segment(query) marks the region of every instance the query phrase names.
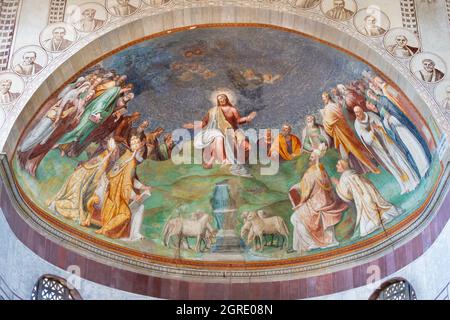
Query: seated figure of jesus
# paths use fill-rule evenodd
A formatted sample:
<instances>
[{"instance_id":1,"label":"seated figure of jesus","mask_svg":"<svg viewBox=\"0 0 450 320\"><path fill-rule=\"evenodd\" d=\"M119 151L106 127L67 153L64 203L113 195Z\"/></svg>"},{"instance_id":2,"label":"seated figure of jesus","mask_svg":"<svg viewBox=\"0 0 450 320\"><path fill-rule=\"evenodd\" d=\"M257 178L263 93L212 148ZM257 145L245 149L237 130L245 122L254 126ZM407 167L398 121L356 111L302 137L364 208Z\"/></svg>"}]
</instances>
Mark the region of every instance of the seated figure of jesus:
<instances>
[{"instance_id":1,"label":"seated figure of jesus","mask_svg":"<svg viewBox=\"0 0 450 320\"><path fill-rule=\"evenodd\" d=\"M226 94L219 94L217 97L217 106L211 108L200 123L198 125L192 123L184 125L184 128L191 129L202 129L194 138L194 148L203 150L204 168L211 168L215 164L237 164L235 153L238 147L245 152L248 152L249 146L242 131L239 129L239 125L250 123L256 116L256 112L252 112L248 116L242 117L236 107L234 107Z\"/></svg>"}]
</instances>

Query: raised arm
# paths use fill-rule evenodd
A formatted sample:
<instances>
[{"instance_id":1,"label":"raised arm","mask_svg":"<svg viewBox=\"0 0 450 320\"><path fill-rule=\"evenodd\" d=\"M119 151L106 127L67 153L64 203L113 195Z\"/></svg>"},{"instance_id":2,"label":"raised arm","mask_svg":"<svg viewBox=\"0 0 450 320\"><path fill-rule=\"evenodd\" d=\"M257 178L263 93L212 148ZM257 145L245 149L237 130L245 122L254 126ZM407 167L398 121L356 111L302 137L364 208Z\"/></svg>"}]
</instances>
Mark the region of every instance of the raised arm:
<instances>
[{"instance_id":1,"label":"raised arm","mask_svg":"<svg viewBox=\"0 0 450 320\"><path fill-rule=\"evenodd\" d=\"M121 121L117 127L114 132L114 140L118 143L122 143L127 144L128 140L127 142L128 137L123 136L122 132L123 132L128 124L127 121Z\"/></svg>"}]
</instances>

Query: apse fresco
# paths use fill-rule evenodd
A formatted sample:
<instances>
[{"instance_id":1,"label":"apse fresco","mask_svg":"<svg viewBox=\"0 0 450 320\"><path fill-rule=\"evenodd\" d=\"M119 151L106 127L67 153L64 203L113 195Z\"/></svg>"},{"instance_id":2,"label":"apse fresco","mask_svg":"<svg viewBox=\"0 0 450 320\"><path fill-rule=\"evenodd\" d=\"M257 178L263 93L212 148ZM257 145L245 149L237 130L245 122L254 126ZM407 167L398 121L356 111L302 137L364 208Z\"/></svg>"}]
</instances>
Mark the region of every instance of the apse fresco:
<instances>
[{"instance_id":1,"label":"apse fresco","mask_svg":"<svg viewBox=\"0 0 450 320\"><path fill-rule=\"evenodd\" d=\"M405 226L405 221L419 215L441 172L435 144L438 133L433 123L427 123L395 85L367 64L348 53L297 33L271 28L222 26L172 32L134 44L89 66L49 98L22 135L13 162L15 176L23 196L41 215L60 220L60 228L69 233L78 230L92 238L157 256L205 261L277 261L334 252L364 242L364 249Z\"/></svg>"}]
</instances>

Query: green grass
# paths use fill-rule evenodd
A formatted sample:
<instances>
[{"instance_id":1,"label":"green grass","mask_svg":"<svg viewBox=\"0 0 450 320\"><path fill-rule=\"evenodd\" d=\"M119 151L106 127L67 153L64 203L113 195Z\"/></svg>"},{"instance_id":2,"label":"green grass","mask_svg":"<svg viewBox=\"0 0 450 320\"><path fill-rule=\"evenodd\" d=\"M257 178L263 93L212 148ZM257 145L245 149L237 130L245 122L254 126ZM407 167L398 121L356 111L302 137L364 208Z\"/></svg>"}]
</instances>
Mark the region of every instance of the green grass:
<instances>
[{"instance_id":1,"label":"green grass","mask_svg":"<svg viewBox=\"0 0 450 320\"><path fill-rule=\"evenodd\" d=\"M292 226L289 219L292 214L291 205L287 195L290 187L299 182L308 165L308 155L304 154L296 160L281 163L278 174L271 176L261 176L259 165L251 166L252 178L243 178L230 175L226 168L215 167L210 170L205 170L199 165L175 165L170 161L162 162L146 161L138 167L137 173L142 182L153 187L152 195L145 203L145 215L141 231L147 239L141 242L130 243L119 240L103 239L148 252L169 256L176 255L175 249L167 249L162 245L161 234L165 222L171 217L179 215L186 216L199 209L212 213L211 200L216 183L227 180L238 210L239 221L236 230L238 234L242 223L239 216L243 211L263 209L270 215L279 215L285 220L292 235ZM61 158L57 151L51 151L42 162L37 172L37 178L32 177L20 169L15 158L13 163L15 175L23 192L43 210L50 213L46 204L59 190L67 178L75 169L79 160L87 159L84 153L79 159ZM403 219L421 205L439 174L438 161L434 159L428 178L414 191L404 195L399 195L399 188L393 177L384 170L379 174L367 174L369 178L387 200L404 210L403 214L390 223L394 224ZM351 208L343 216L342 220L336 227L336 236L342 247L359 240L358 234L354 237L355 212ZM246 259L276 259L286 257L286 252L275 248L267 248L261 253L246 251ZM335 167L339 156L335 150L329 150L322 161L330 177L338 177ZM203 255L187 250L182 250L182 257L187 258L201 259ZM57 216L67 224L80 228L76 223ZM94 228L82 228L87 233L94 234Z\"/></svg>"}]
</instances>

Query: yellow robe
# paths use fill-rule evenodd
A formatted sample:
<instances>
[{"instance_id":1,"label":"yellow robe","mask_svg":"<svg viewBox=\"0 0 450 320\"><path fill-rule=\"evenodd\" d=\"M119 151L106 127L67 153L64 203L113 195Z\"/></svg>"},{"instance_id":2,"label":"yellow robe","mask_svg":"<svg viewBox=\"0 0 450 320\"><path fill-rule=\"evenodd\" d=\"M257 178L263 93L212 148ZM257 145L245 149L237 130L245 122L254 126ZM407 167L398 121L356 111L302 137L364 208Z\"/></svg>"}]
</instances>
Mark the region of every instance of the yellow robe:
<instances>
[{"instance_id":1,"label":"yellow robe","mask_svg":"<svg viewBox=\"0 0 450 320\"><path fill-rule=\"evenodd\" d=\"M97 232L112 238L121 238L129 236L131 216L131 212L129 205L133 192L133 187L135 176L135 170L137 163L133 153L128 150L118 161L116 165L108 174L109 185L101 212L101 216L102 228Z\"/></svg>"},{"instance_id":2,"label":"yellow robe","mask_svg":"<svg viewBox=\"0 0 450 320\"><path fill-rule=\"evenodd\" d=\"M87 215L86 208L89 197L92 195L101 177L104 173L109 163L110 158L108 151L105 151L95 158L83 164L73 172L73 173L67 180L56 196L50 204L54 206L55 211L65 217L74 220L84 221Z\"/></svg>"},{"instance_id":3,"label":"yellow robe","mask_svg":"<svg viewBox=\"0 0 450 320\"><path fill-rule=\"evenodd\" d=\"M301 142L299 138L294 135L291 135L292 152L290 153L289 154L288 147L285 137L283 135L279 134L271 148L270 153L271 155L275 152L279 154L282 159L287 160L293 160L295 157L300 156L301 152ZM294 158L292 155L293 153L295 156Z\"/></svg>"},{"instance_id":4,"label":"yellow robe","mask_svg":"<svg viewBox=\"0 0 450 320\"><path fill-rule=\"evenodd\" d=\"M347 154L351 153L365 166L373 173L380 173L380 170L371 162L370 157L363 144L358 140L346 121L345 117L337 104L329 103L322 112L324 130L333 138L335 149L340 150L341 145Z\"/></svg>"}]
</instances>

